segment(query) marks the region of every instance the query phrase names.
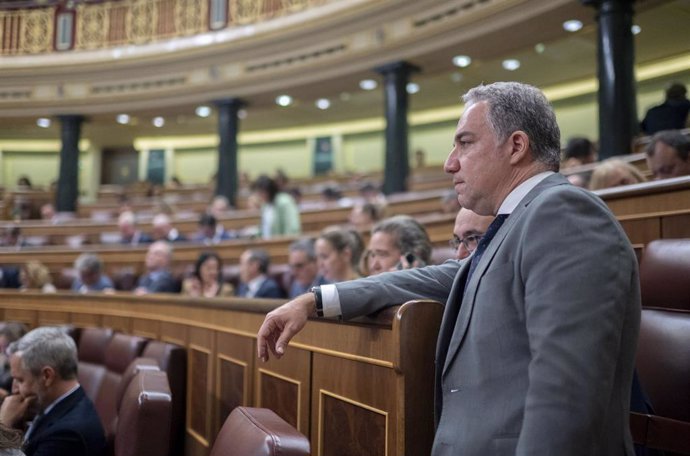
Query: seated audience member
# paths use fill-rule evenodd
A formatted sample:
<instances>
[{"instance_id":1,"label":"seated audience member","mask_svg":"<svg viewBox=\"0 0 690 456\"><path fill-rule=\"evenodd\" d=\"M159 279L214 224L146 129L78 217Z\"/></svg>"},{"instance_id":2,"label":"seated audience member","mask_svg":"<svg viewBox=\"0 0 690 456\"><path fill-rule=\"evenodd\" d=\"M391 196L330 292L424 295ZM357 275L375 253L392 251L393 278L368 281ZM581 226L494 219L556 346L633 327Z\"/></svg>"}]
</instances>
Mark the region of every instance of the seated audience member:
<instances>
[{"instance_id":1,"label":"seated audience member","mask_svg":"<svg viewBox=\"0 0 690 456\"><path fill-rule=\"evenodd\" d=\"M207 245L215 245L222 241L232 239L236 237L224 230L221 226L219 231L216 218L210 214L202 214L198 223L199 228L198 231L193 238L194 241L203 243Z\"/></svg>"},{"instance_id":2,"label":"seated audience member","mask_svg":"<svg viewBox=\"0 0 690 456\"><path fill-rule=\"evenodd\" d=\"M40 208L41 219L53 223L57 223L58 219L54 205L51 203L44 203Z\"/></svg>"},{"instance_id":3,"label":"seated audience member","mask_svg":"<svg viewBox=\"0 0 690 456\"><path fill-rule=\"evenodd\" d=\"M218 254L214 252L202 252L199 256L194 267L193 276L184 280L182 288L183 294L194 297L209 297L234 296L234 289L231 284L223 282L222 273L222 262Z\"/></svg>"},{"instance_id":4,"label":"seated audience member","mask_svg":"<svg viewBox=\"0 0 690 456\"><path fill-rule=\"evenodd\" d=\"M10 368L9 361L6 351L10 344L18 340L26 334L27 330L26 326L22 323L16 322L5 322L0 327L0 400L9 394L12 390L12 383L13 381Z\"/></svg>"},{"instance_id":5,"label":"seated audience member","mask_svg":"<svg viewBox=\"0 0 690 456\"><path fill-rule=\"evenodd\" d=\"M108 276L103 273L103 264L99 257L95 254L89 253L82 253L75 261L74 265L78 275L73 282L71 287L72 291L81 293L96 292L114 292L114 287L113 282Z\"/></svg>"},{"instance_id":6,"label":"seated audience member","mask_svg":"<svg viewBox=\"0 0 690 456\"><path fill-rule=\"evenodd\" d=\"M380 187L370 182L365 182L359 189L359 194L362 200L366 203L370 203L375 205L383 210L387 205L387 199L385 195L381 191Z\"/></svg>"},{"instance_id":7,"label":"seated audience member","mask_svg":"<svg viewBox=\"0 0 690 456\"><path fill-rule=\"evenodd\" d=\"M212 200L208 207L207 212L212 215L218 220L219 219L230 214L232 210L232 208L229 202L228 198L222 195L215 195Z\"/></svg>"},{"instance_id":8,"label":"seated audience member","mask_svg":"<svg viewBox=\"0 0 690 456\"><path fill-rule=\"evenodd\" d=\"M155 215L152 222L152 232L154 241L180 242L187 241L187 238L172 226L171 218L165 214L160 213Z\"/></svg>"},{"instance_id":9,"label":"seated audience member","mask_svg":"<svg viewBox=\"0 0 690 456\"><path fill-rule=\"evenodd\" d=\"M646 179L636 167L619 159L608 159L599 164L594 170L590 179L589 189L594 190L634 184L647 181Z\"/></svg>"},{"instance_id":10,"label":"seated audience member","mask_svg":"<svg viewBox=\"0 0 690 456\"><path fill-rule=\"evenodd\" d=\"M567 176L567 180L573 185L577 187L584 188L588 188L588 180L584 173L578 173L574 174L571 174Z\"/></svg>"},{"instance_id":11,"label":"seated audience member","mask_svg":"<svg viewBox=\"0 0 690 456\"><path fill-rule=\"evenodd\" d=\"M460 260L468 257L475 249L491 223L495 218L492 216L481 216L466 208L462 208L458 213L456 217L453 232L453 237L449 243L452 248L456 250L456 259Z\"/></svg>"},{"instance_id":12,"label":"seated audience member","mask_svg":"<svg viewBox=\"0 0 690 456\"><path fill-rule=\"evenodd\" d=\"M252 190L261 203L261 222L260 229L261 237L268 238L282 235L299 234L301 231L301 225L299 209L292 196L284 192L279 191L278 187L275 181L268 176L262 175L252 184Z\"/></svg>"},{"instance_id":13,"label":"seated audience member","mask_svg":"<svg viewBox=\"0 0 690 456\"><path fill-rule=\"evenodd\" d=\"M441 211L446 214L452 213L455 214L460 210L460 205L458 201L457 196L454 190L450 190L445 192L441 198Z\"/></svg>"},{"instance_id":14,"label":"seated audience member","mask_svg":"<svg viewBox=\"0 0 690 456\"><path fill-rule=\"evenodd\" d=\"M52 293L56 292L56 289L52 282L52 279L48 268L40 262L32 260L26 263L20 270L20 290L25 291L29 290L36 291L40 291L44 293Z\"/></svg>"},{"instance_id":15,"label":"seated audience member","mask_svg":"<svg viewBox=\"0 0 690 456\"><path fill-rule=\"evenodd\" d=\"M26 245L26 242L23 236L22 236L20 227L16 226L6 226L2 240L2 246L7 247L13 247L20 248Z\"/></svg>"},{"instance_id":16,"label":"seated audience member","mask_svg":"<svg viewBox=\"0 0 690 456\"><path fill-rule=\"evenodd\" d=\"M380 220L382 211L376 204L370 203L358 203L353 207L349 217L349 222L359 231L363 231L367 230L375 223Z\"/></svg>"},{"instance_id":17,"label":"seated audience member","mask_svg":"<svg viewBox=\"0 0 690 456\"><path fill-rule=\"evenodd\" d=\"M77 377L77 351L75 341L61 329L54 327L40 327L28 333L9 347L11 371L16 391L4 400L0 409L0 422L7 426L18 429L27 424L27 411L34 403L39 410L24 435L24 451L27 456L41 455L62 456L100 456L105 454L105 434L99 417L93 404L79 384Z\"/></svg>"},{"instance_id":18,"label":"seated audience member","mask_svg":"<svg viewBox=\"0 0 690 456\"><path fill-rule=\"evenodd\" d=\"M655 179L662 179L690 175L690 139L677 131L667 130L656 133L652 138L646 149L648 167L651 171Z\"/></svg>"},{"instance_id":19,"label":"seated audience member","mask_svg":"<svg viewBox=\"0 0 690 456\"><path fill-rule=\"evenodd\" d=\"M170 272L169 268L172 261L172 245L165 241L155 241L148 249L145 259L145 264L147 273L139 279L135 293L139 295L149 293L157 293L161 292L170 293L175 293L179 292L179 285Z\"/></svg>"},{"instance_id":20,"label":"seated audience member","mask_svg":"<svg viewBox=\"0 0 690 456\"><path fill-rule=\"evenodd\" d=\"M690 100L686 98L687 91L686 87L681 83L675 82L668 86L665 92L665 102L649 109L640 125L642 131L648 135L651 135L664 130L682 129L686 127L690 110Z\"/></svg>"},{"instance_id":21,"label":"seated audience member","mask_svg":"<svg viewBox=\"0 0 690 456\"><path fill-rule=\"evenodd\" d=\"M277 168L275 172L274 179L278 188L280 192L287 192L289 185L289 178L286 172L282 168Z\"/></svg>"},{"instance_id":22,"label":"seated audience member","mask_svg":"<svg viewBox=\"0 0 690 456\"><path fill-rule=\"evenodd\" d=\"M426 266L429 262L432 251L432 246L425 228L411 216L399 215L384 220L376 224L373 228L367 251L366 264L369 275L375 275L394 270Z\"/></svg>"},{"instance_id":23,"label":"seated audience member","mask_svg":"<svg viewBox=\"0 0 690 456\"><path fill-rule=\"evenodd\" d=\"M132 245L147 244L152 242L151 237L136 228L136 218L134 213L130 211L125 211L120 214L118 218L118 227L120 234L120 243Z\"/></svg>"},{"instance_id":24,"label":"seated audience member","mask_svg":"<svg viewBox=\"0 0 690 456\"><path fill-rule=\"evenodd\" d=\"M0 269L0 288L9 288L14 289L19 288L21 284L19 279L20 275L20 269L15 267L3 266Z\"/></svg>"},{"instance_id":25,"label":"seated audience member","mask_svg":"<svg viewBox=\"0 0 690 456\"><path fill-rule=\"evenodd\" d=\"M21 452L22 442L21 433L17 430L11 429L0 423L0 456L25 456L25 453Z\"/></svg>"},{"instance_id":26,"label":"seated audience member","mask_svg":"<svg viewBox=\"0 0 690 456\"><path fill-rule=\"evenodd\" d=\"M596 160L596 151L594 145L589 139L582 137L574 137L569 139L563 154L563 163L560 168L565 168L592 163Z\"/></svg>"},{"instance_id":27,"label":"seated audience member","mask_svg":"<svg viewBox=\"0 0 690 456\"><path fill-rule=\"evenodd\" d=\"M359 264L364 248L363 241L359 233L352 229L336 226L332 226L323 230L315 243L315 248L319 273L329 282L339 282L361 277L359 269Z\"/></svg>"},{"instance_id":28,"label":"seated audience member","mask_svg":"<svg viewBox=\"0 0 690 456\"><path fill-rule=\"evenodd\" d=\"M25 175L23 175L18 178L17 182L17 186L18 188L23 190L32 189L32 184L29 177Z\"/></svg>"},{"instance_id":29,"label":"seated audience member","mask_svg":"<svg viewBox=\"0 0 690 456\"><path fill-rule=\"evenodd\" d=\"M268 272L270 264L270 257L266 251L259 249L250 249L243 252L240 258L240 278L241 282L238 288L238 296L250 298L281 298L285 297L283 292L277 282L268 276Z\"/></svg>"},{"instance_id":30,"label":"seated audience member","mask_svg":"<svg viewBox=\"0 0 690 456\"><path fill-rule=\"evenodd\" d=\"M293 242L289 247L289 256L288 260L293 279L289 292L289 297L292 298L304 293L309 290L314 286L318 286L327 283L323 277L318 274L318 268L314 244L314 240L308 238L304 238Z\"/></svg>"}]
</instances>

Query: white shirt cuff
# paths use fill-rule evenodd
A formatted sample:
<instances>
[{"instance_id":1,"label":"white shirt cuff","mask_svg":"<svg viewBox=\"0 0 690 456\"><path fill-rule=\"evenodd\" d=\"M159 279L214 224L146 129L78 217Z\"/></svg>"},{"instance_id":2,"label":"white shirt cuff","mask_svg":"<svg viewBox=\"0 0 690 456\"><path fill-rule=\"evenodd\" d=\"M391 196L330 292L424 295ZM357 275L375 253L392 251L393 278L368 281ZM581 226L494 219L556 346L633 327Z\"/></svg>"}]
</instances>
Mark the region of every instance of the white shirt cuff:
<instances>
[{"instance_id":1,"label":"white shirt cuff","mask_svg":"<svg viewBox=\"0 0 690 456\"><path fill-rule=\"evenodd\" d=\"M334 284L328 284L326 285L322 285L320 286L322 297L322 303L323 307L322 309L324 317L338 317L342 315L341 308L338 291Z\"/></svg>"}]
</instances>

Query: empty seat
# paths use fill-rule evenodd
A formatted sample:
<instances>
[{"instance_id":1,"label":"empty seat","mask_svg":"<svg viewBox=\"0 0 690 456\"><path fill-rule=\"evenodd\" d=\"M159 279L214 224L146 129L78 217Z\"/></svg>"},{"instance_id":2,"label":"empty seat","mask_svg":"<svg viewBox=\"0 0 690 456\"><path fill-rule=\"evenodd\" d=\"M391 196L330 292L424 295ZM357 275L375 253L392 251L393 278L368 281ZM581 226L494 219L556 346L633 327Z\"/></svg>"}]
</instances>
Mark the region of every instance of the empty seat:
<instances>
[{"instance_id":1,"label":"empty seat","mask_svg":"<svg viewBox=\"0 0 690 456\"><path fill-rule=\"evenodd\" d=\"M105 365L105 351L113 335L113 330L109 328L84 328L79 332L78 345L78 379L87 396L93 400L99 391L106 372Z\"/></svg>"},{"instance_id":2,"label":"empty seat","mask_svg":"<svg viewBox=\"0 0 690 456\"><path fill-rule=\"evenodd\" d=\"M129 384L123 396L118 412L119 419L114 444L114 456L168 456L170 441L171 397L166 374L161 371L141 370L135 376Z\"/></svg>"},{"instance_id":3,"label":"empty seat","mask_svg":"<svg viewBox=\"0 0 690 456\"><path fill-rule=\"evenodd\" d=\"M220 431L213 446L210 456L299 456L310 455L310 444L307 438L269 409L242 407L236 407L229 416Z\"/></svg>"},{"instance_id":4,"label":"empty seat","mask_svg":"<svg viewBox=\"0 0 690 456\"><path fill-rule=\"evenodd\" d=\"M642 301L642 313L636 365L642 387L648 396L655 415L631 414L631 428L635 442L651 448L665 450L667 456L674 454L690 454L690 335L690 240L659 240L651 243L646 247L640 266Z\"/></svg>"},{"instance_id":5,"label":"empty seat","mask_svg":"<svg viewBox=\"0 0 690 456\"><path fill-rule=\"evenodd\" d=\"M117 425L117 406L116 402L118 389L124 373L132 361L140 355L147 340L140 337L123 334L115 334L106 348L104 363L106 371L100 386L96 394L92 399L104 427L108 441L112 441Z\"/></svg>"},{"instance_id":6,"label":"empty seat","mask_svg":"<svg viewBox=\"0 0 690 456\"><path fill-rule=\"evenodd\" d=\"M142 353L142 357L156 360L160 369L168 374L168 379L172 396L172 419L171 456L181 456L184 454L185 422L185 412L187 373L187 354L185 348L175 344L168 343L157 341L150 341L146 346Z\"/></svg>"}]
</instances>

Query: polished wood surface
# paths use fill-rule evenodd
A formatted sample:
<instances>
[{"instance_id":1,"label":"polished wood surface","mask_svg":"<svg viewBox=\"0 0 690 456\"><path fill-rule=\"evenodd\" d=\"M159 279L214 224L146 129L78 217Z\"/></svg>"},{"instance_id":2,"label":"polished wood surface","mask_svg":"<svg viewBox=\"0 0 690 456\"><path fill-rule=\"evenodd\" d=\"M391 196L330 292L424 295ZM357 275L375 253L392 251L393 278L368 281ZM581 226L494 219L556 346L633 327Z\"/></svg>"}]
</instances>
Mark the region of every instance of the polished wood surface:
<instances>
[{"instance_id":1,"label":"polished wood surface","mask_svg":"<svg viewBox=\"0 0 690 456\"><path fill-rule=\"evenodd\" d=\"M235 405L270 407L309 437L314 455L365 454L378 455L429 454L433 437L433 362L436 337L442 314L442 305L431 302L413 302L385 310L376 315L346 323L336 320L314 319L294 338L284 358L263 363L257 360L255 335L267 311L282 303L274 300L222 299L192 299L169 295L134 296L130 294L102 295L45 294L4 291L0 293L0 317L6 321L21 321L32 327L47 324L71 324L79 326L107 326L112 323L121 331L176 343L186 347L189 355L186 437L186 456L207 456L219 427Z\"/></svg>"}]
</instances>

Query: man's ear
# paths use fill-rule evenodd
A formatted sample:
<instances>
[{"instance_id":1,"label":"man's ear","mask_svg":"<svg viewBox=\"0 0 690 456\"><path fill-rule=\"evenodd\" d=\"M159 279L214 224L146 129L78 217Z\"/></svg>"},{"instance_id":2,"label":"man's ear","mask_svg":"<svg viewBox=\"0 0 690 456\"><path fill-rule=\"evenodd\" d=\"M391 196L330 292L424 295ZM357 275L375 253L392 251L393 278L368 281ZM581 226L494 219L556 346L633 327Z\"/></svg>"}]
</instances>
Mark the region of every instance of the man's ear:
<instances>
[{"instance_id":1,"label":"man's ear","mask_svg":"<svg viewBox=\"0 0 690 456\"><path fill-rule=\"evenodd\" d=\"M57 374L54 368L50 366L44 366L41 370L40 377L44 382L46 386L51 386L56 380Z\"/></svg>"},{"instance_id":2,"label":"man's ear","mask_svg":"<svg viewBox=\"0 0 690 456\"><path fill-rule=\"evenodd\" d=\"M509 148L510 157L509 161L511 165L515 165L519 163L523 160L530 157L531 153L531 150L529 138L526 133L518 129L509 136L506 142Z\"/></svg>"}]
</instances>

